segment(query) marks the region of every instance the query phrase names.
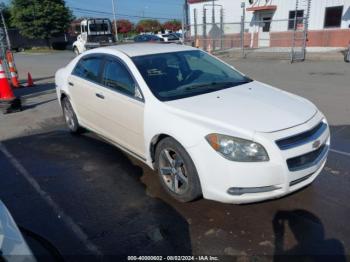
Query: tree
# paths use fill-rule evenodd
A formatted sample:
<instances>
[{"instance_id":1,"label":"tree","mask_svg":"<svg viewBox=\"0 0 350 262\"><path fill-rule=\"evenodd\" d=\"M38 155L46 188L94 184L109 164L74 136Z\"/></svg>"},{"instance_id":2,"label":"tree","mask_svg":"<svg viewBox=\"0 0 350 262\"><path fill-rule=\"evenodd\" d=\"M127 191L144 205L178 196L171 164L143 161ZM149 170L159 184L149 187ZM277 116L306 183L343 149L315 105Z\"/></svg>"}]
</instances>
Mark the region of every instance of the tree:
<instances>
[{"instance_id":1,"label":"tree","mask_svg":"<svg viewBox=\"0 0 350 262\"><path fill-rule=\"evenodd\" d=\"M126 19L120 19L122 20L117 20L117 23L118 33L125 35L131 32L132 31L134 26L133 23Z\"/></svg>"},{"instance_id":2,"label":"tree","mask_svg":"<svg viewBox=\"0 0 350 262\"><path fill-rule=\"evenodd\" d=\"M178 20L175 19L173 20L168 21L163 24L163 28L167 30L175 32L181 29L182 27L182 23Z\"/></svg>"},{"instance_id":3,"label":"tree","mask_svg":"<svg viewBox=\"0 0 350 262\"><path fill-rule=\"evenodd\" d=\"M10 12L10 8L5 4L4 3L0 3L0 8L2 11L5 21L7 27L11 27L10 18L11 16Z\"/></svg>"},{"instance_id":4,"label":"tree","mask_svg":"<svg viewBox=\"0 0 350 262\"><path fill-rule=\"evenodd\" d=\"M30 38L36 38L45 39L49 47L51 47L50 40L53 37L64 33L68 28L73 18L72 12L65 4L65 0L12 0L11 7L12 25L16 27L20 30L21 34Z\"/></svg>"},{"instance_id":5,"label":"tree","mask_svg":"<svg viewBox=\"0 0 350 262\"><path fill-rule=\"evenodd\" d=\"M148 19L143 19L145 20L141 20L137 23L136 30L136 31L140 33L143 32L157 32L161 30L163 28L158 20Z\"/></svg>"}]
</instances>

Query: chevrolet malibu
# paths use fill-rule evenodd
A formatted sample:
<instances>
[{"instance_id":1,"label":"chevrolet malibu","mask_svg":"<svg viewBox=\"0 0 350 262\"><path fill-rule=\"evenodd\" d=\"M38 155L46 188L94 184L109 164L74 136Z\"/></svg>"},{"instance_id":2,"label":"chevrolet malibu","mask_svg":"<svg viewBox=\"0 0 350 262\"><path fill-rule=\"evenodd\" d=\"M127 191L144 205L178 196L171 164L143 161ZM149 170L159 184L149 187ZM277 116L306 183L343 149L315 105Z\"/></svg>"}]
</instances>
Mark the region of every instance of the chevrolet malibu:
<instances>
[{"instance_id":1,"label":"chevrolet malibu","mask_svg":"<svg viewBox=\"0 0 350 262\"><path fill-rule=\"evenodd\" d=\"M312 183L319 174L325 164L330 144L329 128L325 117L312 103L303 98L251 79L226 63L207 53L191 47L172 44L157 44L143 43L100 48L88 51L77 57L65 67L57 71L55 78L58 98L69 130L73 133L78 133L84 129L91 130L104 139L156 170L160 181L166 192L179 201L187 202L201 197L227 203L246 203L281 197Z\"/></svg>"}]
</instances>

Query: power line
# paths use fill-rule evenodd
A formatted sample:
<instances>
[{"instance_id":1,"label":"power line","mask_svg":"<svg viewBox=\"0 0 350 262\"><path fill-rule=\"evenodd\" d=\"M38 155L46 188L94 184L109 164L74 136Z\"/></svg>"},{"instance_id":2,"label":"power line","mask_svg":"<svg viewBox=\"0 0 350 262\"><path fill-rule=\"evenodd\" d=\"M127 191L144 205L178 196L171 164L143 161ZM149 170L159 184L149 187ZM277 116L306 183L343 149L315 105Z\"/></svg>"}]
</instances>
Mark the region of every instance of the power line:
<instances>
[{"instance_id":1,"label":"power line","mask_svg":"<svg viewBox=\"0 0 350 262\"><path fill-rule=\"evenodd\" d=\"M75 7L71 7L72 9L81 13L92 14L108 15L112 16L114 14L111 12L101 11ZM170 18L171 17L156 17L146 16L134 15L118 13L116 15L120 17L129 18L140 18L145 19L143 18L151 19L166 20L170 20L174 19L174 17Z\"/></svg>"},{"instance_id":2,"label":"power line","mask_svg":"<svg viewBox=\"0 0 350 262\"><path fill-rule=\"evenodd\" d=\"M160 1L148 0L148 2L159 4L170 5L182 6L182 4L178 3L168 2Z\"/></svg>"},{"instance_id":3,"label":"power line","mask_svg":"<svg viewBox=\"0 0 350 262\"><path fill-rule=\"evenodd\" d=\"M176 6L182 6L182 4L180 3L174 3L173 0L170 0L170 2L158 0L147 0L147 2L152 4L153 3L158 5L161 4L167 6L171 5ZM70 2L81 3L80 1L74 0L66 0L66 2Z\"/></svg>"}]
</instances>

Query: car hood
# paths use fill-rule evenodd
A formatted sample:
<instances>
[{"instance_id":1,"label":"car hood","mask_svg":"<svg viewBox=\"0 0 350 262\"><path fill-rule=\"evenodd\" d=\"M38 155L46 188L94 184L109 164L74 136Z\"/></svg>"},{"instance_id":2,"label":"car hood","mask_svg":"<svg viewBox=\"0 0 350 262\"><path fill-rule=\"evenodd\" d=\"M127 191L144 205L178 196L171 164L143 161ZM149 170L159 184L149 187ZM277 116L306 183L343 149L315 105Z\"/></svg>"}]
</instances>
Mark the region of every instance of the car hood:
<instances>
[{"instance_id":1,"label":"car hood","mask_svg":"<svg viewBox=\"0 0 350 262\"><path fill-rule=\"evenodd\" d=\"M242 129L253 132L274 132L296 126L306 122L316 114L317 108L309 101L303 98L278 89L256 81L246 84L225 89L218 91L177 100L166 102L166 104L182 114L210 122L220 123L225 126Z\"/></svg>"}]
</instances>

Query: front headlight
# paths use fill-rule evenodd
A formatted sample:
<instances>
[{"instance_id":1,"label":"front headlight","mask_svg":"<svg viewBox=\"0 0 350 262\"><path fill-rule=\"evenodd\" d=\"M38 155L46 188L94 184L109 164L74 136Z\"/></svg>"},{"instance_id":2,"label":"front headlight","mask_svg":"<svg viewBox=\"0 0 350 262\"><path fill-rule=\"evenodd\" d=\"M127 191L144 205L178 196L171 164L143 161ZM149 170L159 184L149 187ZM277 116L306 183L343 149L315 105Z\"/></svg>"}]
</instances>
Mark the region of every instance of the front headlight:
<instances>
[{"instance_id":1,"label":"front headlight","mask_svg":"<svg viewBox=\"0 0 350 262\"><path fill-rule=\"evenodd\" d=\"M213 149L229 160L240 162L256 162L269 161L269 157L264 147L258 143L251 141L239 138L218 134L210 134L206 136L206 139Z\"/></svg>"}]
</instances>

